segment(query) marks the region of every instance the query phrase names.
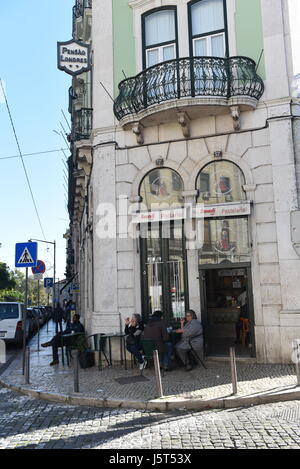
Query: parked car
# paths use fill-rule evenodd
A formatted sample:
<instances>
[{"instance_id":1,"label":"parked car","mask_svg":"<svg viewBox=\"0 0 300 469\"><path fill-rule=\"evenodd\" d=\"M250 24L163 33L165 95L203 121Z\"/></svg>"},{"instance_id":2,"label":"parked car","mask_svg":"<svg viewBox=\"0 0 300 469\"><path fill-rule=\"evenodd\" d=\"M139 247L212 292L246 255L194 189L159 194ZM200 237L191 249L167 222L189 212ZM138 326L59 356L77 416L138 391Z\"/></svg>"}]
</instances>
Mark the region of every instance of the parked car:
<instances>
[{"instance_id":1,"label":"parked car","mask_svg":"<svg viewBox=\"0 0 300 469\"><path fill-rule=\"evenodd\" d=\"M0 338L8 342L14 342L20 346L23 344L23 322L25 307L23 303L15 302L0 302ZM30 321L26 321L26 333L25 335L26 339L29 338L30 332Z\"/></svg>"},{"instance_id":2,"label":"parked car","mask_svg":"<svg viewBox=\"0 0 300 469\"><path fill-rule=\"evenodd\" d=\"M35 306L32 308L34 312L39 319L39 326L42 327L42 325L43 325L45 321L44 319L44 315L42 309L39 307Z\"/></svg>"},{"instance_id":3,"label":"parked car","mask_svg":"<svg viewBox=\"0 0 300 469\"><path fill-rule=\"evenodd\" d=\"M27 309L27 320L29 321L30 327L30 335L31 335L37 331L40 323L40 320L38 311L34 308L30 308L32 307L28 308Z\"/></svg>"},{"instance_id":4,"label":"parked car","mask_svg":"<svg viewBox=\"0 0 300 469\"><path fill-rule=\"evenodd\" d=\"M41 310L43 317L43 323L45 324L47 321L48 314L46 308L44 306L40 306L39 309Z\"/></svg>"}]
</instances>

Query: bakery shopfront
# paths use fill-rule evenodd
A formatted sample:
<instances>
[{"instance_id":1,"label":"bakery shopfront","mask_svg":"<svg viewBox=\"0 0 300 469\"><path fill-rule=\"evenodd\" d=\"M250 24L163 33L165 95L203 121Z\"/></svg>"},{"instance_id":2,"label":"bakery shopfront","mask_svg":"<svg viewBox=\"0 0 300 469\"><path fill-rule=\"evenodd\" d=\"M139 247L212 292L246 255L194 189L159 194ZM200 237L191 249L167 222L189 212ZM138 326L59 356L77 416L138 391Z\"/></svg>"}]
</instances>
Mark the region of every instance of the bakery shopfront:
<instances>
[{"instance_id":1,"label":"bakery shopfront","mask_svg":"<svg viewBox=\"0 0 300 469\"><path fill-rule=\"evenodd\" d=\"M230 346L235 344L237 356L249 357L255 355L254 336L254 321L251 276L251 243L249 225L251 206L243 189L245 182L244 175L237 165L229 161L223 160L210 162L199 173L195 182L198 196L193 208L193 226L197 227L201 223L202 241L198 250L198 272L194 272L199 279L199 308L205 336L205 355L210 356L228 356ZM178 173L168 168L159 168L153 170L145 176L140 186L140 196L149 213L139 214L141 272L142 312L145 319L157 309L163 310L168 323L175 323L183 316L186 309L190 307L189 300L188 260L185 235L185 224L188 223L183 199L184 185ZM160 210L152 210L158 203ZM172 205L173 211L167 210Z\"/></svg>"}]
</instances>

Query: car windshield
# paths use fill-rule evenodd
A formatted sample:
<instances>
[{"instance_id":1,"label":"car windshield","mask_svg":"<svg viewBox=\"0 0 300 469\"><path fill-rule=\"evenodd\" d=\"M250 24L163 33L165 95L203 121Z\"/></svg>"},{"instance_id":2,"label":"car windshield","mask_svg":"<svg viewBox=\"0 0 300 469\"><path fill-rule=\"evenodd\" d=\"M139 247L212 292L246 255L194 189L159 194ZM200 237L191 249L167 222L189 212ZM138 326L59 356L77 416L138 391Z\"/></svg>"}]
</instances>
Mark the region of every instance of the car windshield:
<instances>
[{"instance_id":1,"label":"car windshield","mask_svg":"<svg viewBox=\"0 0 300 469\"><path fill-rule=\"evenodd\" d=\"M3 304L0 304L0 320L11 319L17 319L19 316L18 304L12 304L7 303Z\"/></svg>"}]
</instances>

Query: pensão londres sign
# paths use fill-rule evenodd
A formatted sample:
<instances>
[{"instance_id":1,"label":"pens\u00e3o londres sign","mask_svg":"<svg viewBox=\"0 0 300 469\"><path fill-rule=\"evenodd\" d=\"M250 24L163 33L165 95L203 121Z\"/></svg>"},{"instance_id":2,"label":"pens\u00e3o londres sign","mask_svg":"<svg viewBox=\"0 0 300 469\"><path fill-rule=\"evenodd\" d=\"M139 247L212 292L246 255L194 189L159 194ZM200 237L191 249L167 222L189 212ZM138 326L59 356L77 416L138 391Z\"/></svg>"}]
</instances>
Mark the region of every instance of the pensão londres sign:
<instances>
[{"instance_id":1,"label":"pens\u00e3o londres sign","mask_svg":"<svg viewBox=\"0 0 300 469\"><path fill-rule=\"evenodd\" d=\"M91 60L90 45L77 41L72 40L65 42L57 42L58 54L58 69L62 70L71 75L77 75L90 70L91 68Z\"/></svg>"}]
</instances>

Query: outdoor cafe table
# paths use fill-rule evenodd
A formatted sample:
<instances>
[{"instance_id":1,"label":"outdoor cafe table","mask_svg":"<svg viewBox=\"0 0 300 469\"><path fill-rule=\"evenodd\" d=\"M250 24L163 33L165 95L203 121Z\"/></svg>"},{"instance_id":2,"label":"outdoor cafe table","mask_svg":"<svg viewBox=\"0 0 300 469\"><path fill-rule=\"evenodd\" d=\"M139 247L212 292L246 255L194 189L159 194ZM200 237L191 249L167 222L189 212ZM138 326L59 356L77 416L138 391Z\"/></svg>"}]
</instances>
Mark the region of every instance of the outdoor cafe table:
<instances>
[{"instance_id":1,"label":"outdoor cafe table","mask_svg":"<svg viewBox=\"0 0 300 469\"><path fill-rule=\"evenodd\" d=\"M112 358L111 339L114 338L119 338L120 342L120 357L121 365L125 364L125 370L127 370L126 349L126 335L122 333L109 333L105 334L101 334L101 338L108 339L109 359L109 366L112 366ZM101 353L100 355L100 361L101 359Z\"/></svg>"}]
</instances>

